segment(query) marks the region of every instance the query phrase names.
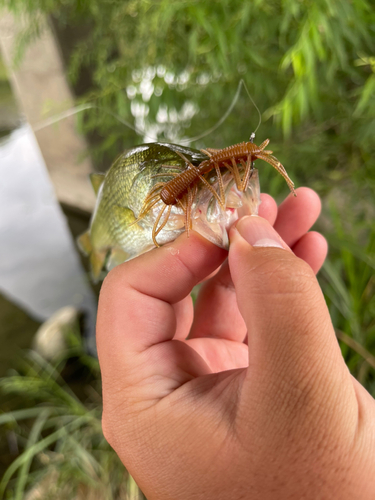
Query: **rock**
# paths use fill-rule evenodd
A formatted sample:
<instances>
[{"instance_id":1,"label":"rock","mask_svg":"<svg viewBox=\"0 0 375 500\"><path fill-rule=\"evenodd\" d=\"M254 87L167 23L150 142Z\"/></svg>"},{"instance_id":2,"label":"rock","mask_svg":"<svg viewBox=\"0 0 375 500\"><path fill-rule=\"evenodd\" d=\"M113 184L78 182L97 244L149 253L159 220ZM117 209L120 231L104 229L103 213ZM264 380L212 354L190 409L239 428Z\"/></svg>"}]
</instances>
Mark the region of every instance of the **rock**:
<instances>
[{"instance_id":1,"label":"rock","mask_svg":"<svg viewBox=\"0 0 375 500\"><path fill-rule=\"evenodd\" d=\"M80 312L79 310L71 306L67 306L62 308L55 313L45 322L38 329L33 340L33 349L46 359L50 360L60 354L67 349L66 335L77 323Z\"/></svg>"}]
</instances>

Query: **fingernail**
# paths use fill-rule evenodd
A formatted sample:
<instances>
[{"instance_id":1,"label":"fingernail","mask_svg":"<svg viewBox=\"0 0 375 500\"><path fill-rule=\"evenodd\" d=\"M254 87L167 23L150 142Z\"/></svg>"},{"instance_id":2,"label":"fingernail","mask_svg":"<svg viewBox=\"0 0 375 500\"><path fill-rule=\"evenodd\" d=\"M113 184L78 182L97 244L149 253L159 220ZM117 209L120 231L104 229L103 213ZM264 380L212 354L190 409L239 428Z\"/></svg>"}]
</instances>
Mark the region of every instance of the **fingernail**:
<instances>
[{"instance_id":1,"label":"fingernail","mask_svg":"<svg viewBox=\"0 0 375 500\"><path fill-rule=\"evenodd\" d=\"M273 247L287 249L289 248L274 229L264 218L257 216L245 216L239 220L235 227L239 234L250 244L254 247Z\"/></svg>"}]
</instances>

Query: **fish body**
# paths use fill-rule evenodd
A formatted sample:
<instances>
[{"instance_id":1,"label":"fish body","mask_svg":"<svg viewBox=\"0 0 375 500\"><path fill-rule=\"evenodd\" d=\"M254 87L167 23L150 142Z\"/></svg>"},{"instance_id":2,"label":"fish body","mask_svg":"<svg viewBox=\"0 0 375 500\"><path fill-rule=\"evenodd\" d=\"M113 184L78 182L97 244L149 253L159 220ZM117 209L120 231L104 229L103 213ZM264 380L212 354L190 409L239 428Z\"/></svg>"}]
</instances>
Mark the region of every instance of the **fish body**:
<instances>
[{"instance_id":1,"label":"fish body","mask_svg":"<svg viewBox=\"0 0 375 500\"><path fill-rule=\"evenodd\" d=\"M157 212L153 211L147 216L137 221L144 201L153 186L158 182L167 182L176 174L180 173L186 166L185 162L178 152L194 165L198 166L203 160L207 160L207 155L197 150L172 144L160 143L149 143L124 151L114 162L106 174L93 174L91 178L93 186L97 194L97 200L88 231L78 238L78 243L82 251L89 255L93 278L96 282L105 263L108 270L116 265L153 248L152 229ZM164 244L175 239L184 229L184 217L181 209L175 206L170 222L159 235L160 244Z\"/></svg>"},{"instance_id":2,"label":"fish body","mask_svg":"<svg viewBox=\"0 0 375 500\"><path fill-rule=\"evenodd\" d=\"M258 146L253 142L254 133L248 141L220 149L197 150L172 144L160 143L145 144L125 151L115 161L106 174L92 174L91 180L97 196L97 201L88 231L78 238L79 247L90 257L93 278L96 282L104 265L109 269L154 247L172 241L186 229L188 233L192 229L222 248L228 249L229 243L227 231L234 221L245 215L257 214L260 198L260 192L258 172L254 167L254 160L261 159L274 167L285 179L291 191L295 195L294 184L283 166L266 147L269 143L268 138Z\"/></svg>"}]
</instances>

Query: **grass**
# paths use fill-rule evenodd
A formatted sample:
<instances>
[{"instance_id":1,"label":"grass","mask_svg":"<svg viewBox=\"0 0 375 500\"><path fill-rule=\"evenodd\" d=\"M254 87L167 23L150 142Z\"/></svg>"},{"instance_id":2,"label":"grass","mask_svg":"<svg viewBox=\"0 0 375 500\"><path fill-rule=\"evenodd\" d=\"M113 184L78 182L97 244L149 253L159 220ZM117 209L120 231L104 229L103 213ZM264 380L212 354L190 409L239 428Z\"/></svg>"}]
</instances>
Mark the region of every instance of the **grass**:
<instances>
[{"instance_id":1,"label":"grass","mask_svg":"<svg viewBox=\"0 0 375 500\"><path fill-rule=\"evenodd\" d=\"M330 246L329 256L321 272L320 283L326 298L335 330L340 343L343 356L351 372L370 393L375 397L375 356L375 348L375 228L371 214L360 209L356 213L354 196L345 195L342 203L331 201L329 205L330 219L332 223L331 231L326 233ZM366 199L374 199L374 194L370 193Z\"/></svg>"},{"instance_id":2,"label":"grass","mask_svg":"<svg viewBox=\"0 0 375 500\"><path fill-rule=\"evenodd\" d=\"M18 500L55 499L73 499L140 500L144 498L134 482L102 435L101 416L100 375L97 360L85 354L77 331L68 335L70 348L51 364L30 350L23 360L19 370L0 380L0 389L2 398L9 410L0 415L2 434L12 441L17 455L7 468L0 483L0 498Z\"/></svg>"}]
</instances>

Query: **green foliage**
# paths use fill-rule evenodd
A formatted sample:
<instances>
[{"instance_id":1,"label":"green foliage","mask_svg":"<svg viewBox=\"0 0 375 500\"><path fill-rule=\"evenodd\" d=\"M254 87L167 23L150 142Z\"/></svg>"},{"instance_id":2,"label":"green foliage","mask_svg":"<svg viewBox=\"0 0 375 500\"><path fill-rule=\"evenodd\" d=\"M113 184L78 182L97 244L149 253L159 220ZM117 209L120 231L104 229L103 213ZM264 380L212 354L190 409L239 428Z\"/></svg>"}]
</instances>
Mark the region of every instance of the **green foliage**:
<instances>
[{"instance_id":1,"label":"green foliage","mask_svg":"<svg viewBox=\"0 0 375 500\"><path fill-rule=\"evenodd\" d=\"M276 152L283 150L281 161L294 171L298 183L305 183L311 178L324 183L327 170L342 169L353 170L366 160L373 165L374 149L371 132L375 124L374 84L375 80L373 60L375 13L369 0L354 0L350 2L335 0L239 1L216 0L212 2L152 0L116 0L105 2L98 0L0 0L0 4L19 14L27 12L30 20L29 27L21 37L21 47L40 34L43 24L41 13L51 15L60 33L72 32L76 42L69 53L67 63L71 81L77 85L84 71L91 76L80 99L94 105L80 121L86 132L95 132L95 149L101 159L106 152L107 163L123 149L144 141L146 137L178 142L185 137L197 136L209 129L218 121L230 104L240 79L244 79L263 115L263 123L258 133L259 139L269 136ZM256 113L246 94L242 92L232 114L222 127L194 146L221 147L247 139L257 122ZM124 128L114 115L135 125L143 133L137 134Z\"/></svg>"},{"instance_id":2,"label":"green foliage","mask_svg":"<svg viewBox=\"0 0 375 500\"><path fill-rule=\"evenodd\" d=\"M257 133L257 143L269 136L271 149L284 165L297 186L304 184L316 189L324 201L324 219L320 226L330 243L330 255L320 279L342 347L344 357L353 374L375 395L374 361L370 354L375 348L374 258L375 174L375 12L372 0L252 0L214 0L208 3L192 0L31 0L0 0L0 4L29 19L28 27L20 34L18 60L26 46L42 33L45 26L42 14L49 15L63 45L70 46L66 54L67 72L85 111L77 115L81 129L92 139L94 158L106 169L116 155L124 149L149 139L181 143L187 138L200 136L219 124L227 109L234 106L226 121L208 135L191 142L193 147L222 147L246 140L258 124L257 112L244 91L233 101L239 82L243 78L262 115L263 121ZM87 436L84 452L97 460L116 460L97 432L98 414L87 413L59 383L51 391L44 377L29 377L11 380L13 389L19 384L47 407L40 413L31 407L35 421L30 434L20 433L25 443L24 460L17 462L20 472L15 492L23 490L31 456L38 457L37 444L42 429L52 429L43 439L60 431L49 422L65 421L67 425L77 425L73 446L67 436L56 438L68 446L68 458L82 441L78 431ZM280 198L286 191L283 181L270 167L261 165L261 188ZM73 406L61 416L58 410ZM108 475L110 467L102 465Z\"/></svg>"},{"instance_id":3,"label":"green foliage","mask_svg":"<svg viewBox=\"0 0 375 500\"><path fill-rule=\"evenodd\" d=\"M10 464L0 483L0 498L24 499L27 491L40 495L34 498L43 498L53 500L95 498L123 500L141 500L143 497L126 471L115 453L104 439L101 428L101 416L100 375L97 360L85 354L78 336L72 334L70 341L71 347L51 364L32 351L23 362L20 371L0 380L1 398L9 410L0 415L0 432L13 436L19 450L17 458ZM73 372L74 376L70 375L70 386L63 377Z\"/></svg>"},{"instance_id":4,"label":"green foliage","mask_svg":"<svg viewBox=\"0 0 375 500\"><path fill-rule=\"evenodd\" d=\"M364 201L355 203L353 194L341 193L330 200L330 210L333 226L330 231L326 232L330 246L330 255L322 270L320 281L329 307L332 320L341 343L343 355L349 368L353 374L375 398L375 356L375 348L375 227L372 221L374 214L374 207ZM349 201L352 211L345 209L344 205ZM373 189L372 198L375 194ZM341 217L344 212L345 218Z\"/></svg>"}]
</instances>

